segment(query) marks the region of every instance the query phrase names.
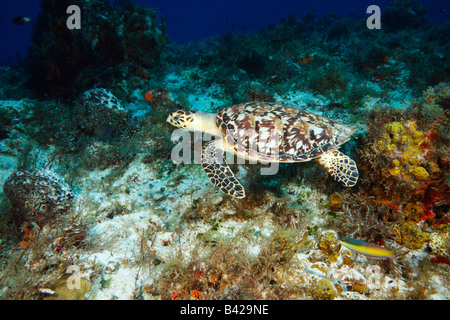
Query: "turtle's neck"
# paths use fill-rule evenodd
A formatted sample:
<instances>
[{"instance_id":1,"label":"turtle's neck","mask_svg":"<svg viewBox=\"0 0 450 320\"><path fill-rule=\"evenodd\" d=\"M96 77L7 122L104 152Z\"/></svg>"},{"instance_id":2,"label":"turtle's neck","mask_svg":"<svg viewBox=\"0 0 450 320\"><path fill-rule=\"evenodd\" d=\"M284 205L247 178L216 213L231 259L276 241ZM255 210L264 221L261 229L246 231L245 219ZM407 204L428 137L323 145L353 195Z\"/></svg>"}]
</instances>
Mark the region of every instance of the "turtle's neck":
<instances>
[{"instance_id":1,"label":"turtle's neck","mask_svg":"<svg viewBox=\"0 0 450 320\"><path fill-rule=\"evenodd\" d=\"M220 136L221 134L220 130L217 128L216 121L217 114L215 113L209 113L199 112L199 111L195 113L194 120L191 126L190 127L190 131L200 131L211 134L212 135Z\"/></svg>"}]
</instances>

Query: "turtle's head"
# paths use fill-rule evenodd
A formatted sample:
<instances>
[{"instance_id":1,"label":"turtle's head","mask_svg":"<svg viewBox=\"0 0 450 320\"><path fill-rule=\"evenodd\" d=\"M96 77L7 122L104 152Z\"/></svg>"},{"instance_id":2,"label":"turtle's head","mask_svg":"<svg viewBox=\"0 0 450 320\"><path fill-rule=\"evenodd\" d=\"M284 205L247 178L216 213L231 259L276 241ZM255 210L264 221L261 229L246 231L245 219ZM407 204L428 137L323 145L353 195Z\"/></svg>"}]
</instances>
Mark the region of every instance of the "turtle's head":
<instances>
[{"instance_id":1,"label":"turtle's head","mask_svg":"<svg viewBox=\"0 0 450 320\"><path fill-rule=\"evenodd\" d=\"M174 126L180 128L190 131L194 131L205 132L215 135L222 135L216 125L216 114L212 113L207 113L199 111L191 111L179 110L172 113L168 116L167 121Z\"/></svg>"},{"instance_id":2,"label":"turtle's head","mask_svg":"<svg viewBox=\"0 0 450 320\"><path fill-rule=\"evenodd\" d=\"M180 128L190 130L191 125L194 123L195 115L195 113L191 111L179 110L172 113L168 116L167 121L168 122L172 125Z\"/></svg>"}]
</instances>

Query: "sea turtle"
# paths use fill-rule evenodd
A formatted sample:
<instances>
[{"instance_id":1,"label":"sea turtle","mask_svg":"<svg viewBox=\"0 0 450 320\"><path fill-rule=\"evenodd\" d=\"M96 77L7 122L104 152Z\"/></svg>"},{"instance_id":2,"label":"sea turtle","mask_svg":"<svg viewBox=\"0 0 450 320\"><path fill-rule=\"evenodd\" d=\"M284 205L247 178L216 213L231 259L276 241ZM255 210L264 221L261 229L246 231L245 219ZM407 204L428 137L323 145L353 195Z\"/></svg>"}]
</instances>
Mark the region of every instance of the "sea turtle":
<instances>
[{"instance_id":1,"label":"sea turtle","mask_svg":"<svg viewBox=\"0 0 450 320\"><path fill-rule=\"evenodd\" d=\"M202 165L208 176L215 185L228 194L237 198L245 198L244 188L236 178L223 157L225 152L231 152L244 159L265 163L276 162L288 163L308 161L315 158L324 166L335 180L347 187L355 186L359 176L355 161L337 150L340 145L348 141L354 129L329 119L284 104L261 102L249 102L225 108L216 113L209 113L179 110L172 113L168 116L167 121L174 126L191 131L203 131L222 138L206 143L202 150Z\"/></svg>"}]
</instances>

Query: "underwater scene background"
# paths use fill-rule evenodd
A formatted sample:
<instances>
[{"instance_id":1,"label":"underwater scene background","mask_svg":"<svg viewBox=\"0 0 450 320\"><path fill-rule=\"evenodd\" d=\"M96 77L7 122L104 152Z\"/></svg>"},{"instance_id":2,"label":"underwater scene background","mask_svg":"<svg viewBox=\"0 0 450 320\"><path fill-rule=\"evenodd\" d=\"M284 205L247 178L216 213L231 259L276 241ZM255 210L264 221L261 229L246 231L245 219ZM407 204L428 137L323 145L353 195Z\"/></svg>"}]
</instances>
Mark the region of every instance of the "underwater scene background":
<instances>
[{"instance_id":1,"label":"underwater scene background","mask_svg":"<svg viewBox=\"0 0 450 320\"><path fill-rule=\"evenodd\" d=\"M1 3L0 8L1 45L0 78L0 298L14 299L279 300L448 300L450 296L450 114L450 24L446 1L350 1L337 5L333 2L255 1L239 2L199 1L153 1L45 0ZM205 112L210 129L239 128L239 120L262 119L258 129L278 127L288 142L290 131L299 143L293 154L311 161L280 163L275 175L260 174L266 165L228 161L231 172L219 164L224 175L232 174L245 191L245 197L232 196L216 187L224 178L218 174L210 180L202 165L202 136L197 132L177 137L175 127L166 120L178 110ZM359 177L355 186L339 184L336 177L346 164L334 161L325 147L339 150L358 167ZM300 112L292 116L287 112L271 122L262 121L272 115L253 106L289 106ZM231 106L251 102L245 112L230 108L218 122L213 114ZM337 138L349 130L354 133L340 143ZM190 149L177 149L181 142L189 143ZM376 9L367 11L370 4L380 7L379 16ZM329 156L334 172L325 163ZM223 130L224 145L230 139ZM300 135L308 124L312 130ZM300 153L301 146L313 148Z\"/></svg>"}]
</instances>

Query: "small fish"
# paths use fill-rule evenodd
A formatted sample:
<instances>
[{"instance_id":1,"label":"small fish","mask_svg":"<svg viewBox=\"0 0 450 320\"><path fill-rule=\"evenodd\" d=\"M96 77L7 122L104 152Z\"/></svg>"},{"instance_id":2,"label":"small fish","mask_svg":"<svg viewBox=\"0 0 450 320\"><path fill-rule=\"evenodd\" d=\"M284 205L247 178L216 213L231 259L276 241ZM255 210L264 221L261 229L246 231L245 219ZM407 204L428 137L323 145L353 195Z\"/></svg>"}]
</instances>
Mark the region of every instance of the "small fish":
<instances>
[{"instance_id":1,"label":"small fish","mask_svg":"<svg viewBox=\"0 0 450 320\"><path fill-rule=\"evenodd\" d=\"M12 21L13 23L17 25L21 25L29 23L31 20L31 18L23 16L17 16L19 17L15 17Z\"/></svg>"},{"instance_id":2,"label":"small fish","mask_svg":"<svg viewBox=\"0 0 450 320\"><path fill-rule=\"evenodd\" d=\"M440 11L441 13L445 13L446 11L445 7L444 9L443 7Z\"/></svg>"},{"instance_id":3,"label":"small fish","mask_svg":"<svg viewBox=\"0 0 450 320\"><path fill-rule=\"evenodd\" d=\"M107 123L103 123L99 125L94 129L94 134L97 138L101 139L105 138L110 135L113 129L113 127L111 124Z\"/></svg>"},{"instance_id":4,"label":"small fish","mask_svg":"<svg viewBox=\"0 0 450 320\"><path fill-rule=\"evenodd\" d=\"M396 255L394 252L384 248L364 241L351 238L345 237L338 241L344 246L356 252L364 255L371 259L382 260L389 258L391 259L395 259Z\"/></svg>"}]
</instances>

